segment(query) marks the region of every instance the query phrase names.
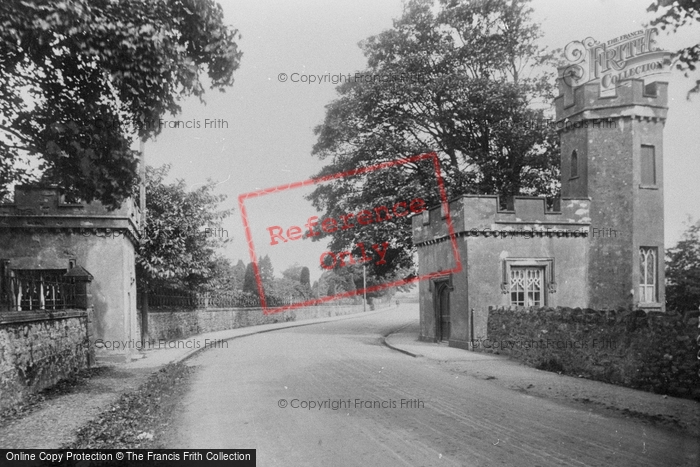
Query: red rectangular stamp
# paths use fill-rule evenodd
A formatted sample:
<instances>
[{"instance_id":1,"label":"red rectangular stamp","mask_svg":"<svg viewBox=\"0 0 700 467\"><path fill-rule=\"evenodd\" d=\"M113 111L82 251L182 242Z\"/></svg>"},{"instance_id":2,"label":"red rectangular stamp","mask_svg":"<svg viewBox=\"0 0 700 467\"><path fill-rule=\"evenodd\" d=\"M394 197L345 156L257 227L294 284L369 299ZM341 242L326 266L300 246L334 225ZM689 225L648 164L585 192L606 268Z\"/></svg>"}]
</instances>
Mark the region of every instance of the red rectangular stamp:
<instances>
[{"instance_id":1,"label":"red rectangular stamp","mask_svg":"<svg viewBox=\"0 0 700 467\"><path fill-rule=\"evenodd\" d=\"M312 179L241 194L238 198L239 206L261 305L265 314L269 314L374 292L460 271L462 267L438 158L436 153L426 153ZM439 198L451 243L451 249L454 256L451 269L437 271L372 285L336 291L335 284L323 294L317 291L315 295L302 298L281 300L268 290L270 272L263 269L258 254L263 248L266 252L278 253L284 258L308 260L312 241L318 242L337 233L343 233L355 239L353 247L337 251L329 249L314 258L313 263L323 272L364 265L383 266L396 255L391 253L391 248L400 248L390 239L376 239L377 225L387 222L399 223L405 218L417 215L428 215L428 204L421 196L405 196L394 199L383 198L372 205L364 206L330 217L320 218L309 203L299 203L298 197L310 188L317 189L332 182L336 183L336 188L328 186L324 188L336 189L340 181L343 189L352 190L359 178L371 176L390 177L392 170L396 170L405 164L415 165L421 162L433 165L435 183L433 200ZM283 217L299 219L296 223L284 222ZM342 196L338 196L338 204L342 209ZM275 212L275 218L270 218L269 212Z\"/></svg>"}]
</instances>

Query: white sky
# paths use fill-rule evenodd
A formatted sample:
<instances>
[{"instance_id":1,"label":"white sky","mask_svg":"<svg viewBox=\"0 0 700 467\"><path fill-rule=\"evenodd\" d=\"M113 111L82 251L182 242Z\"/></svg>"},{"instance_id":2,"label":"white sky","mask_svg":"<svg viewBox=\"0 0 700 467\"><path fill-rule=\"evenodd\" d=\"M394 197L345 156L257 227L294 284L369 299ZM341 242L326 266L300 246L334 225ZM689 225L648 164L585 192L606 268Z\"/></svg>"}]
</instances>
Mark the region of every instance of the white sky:
<instances>
[{"instance_id":1,"label":"white sky","mask_svg":"<svg viewBox=\"0 0 700 467\"><path fill-rule=\"evenodd\" d=\"M184 178L189 185L201 184L209 177L221 182L219 192L229 196L227 205L237 210L223 225L233 239L225 253L233 260L250 261L237 200L241 193L305 180L320 170L324 163L310 155L315 139L313 128L324 120L325 105L335 98L335 85L279 82L278 74L353 74L366 66L357 42L391 27L392 19L401 16L401 0L336 0L332 2L317 0L222 0L226 21L238 28L243 36L239 43L244 55L233 86L222 93L211 91L205 96L206 107L194 99L184 101L182 114L171 119L200 121L199 129L165 129L158 138L146 144L147 163L153 166L172 163L171 178ZM693 82L674 70L671 76L669 90L669 113L664 135L664 166L666 246L678 242L688 215L697 220L700 216L697 191L700 172L700 95L689 103L685 97ZM534 20L540 23L545 34L541 44L562 49L567 43L590 36L603 41L637 30L653 17L645 12L650 0L533 0ZM301 197L302 190L295 190L273 202L260 200L258 212L251 204L247 212L266 224L302 225L313 210ZM310 267L312 282L320 275L318 259L324 248L319 243L301 242L285 248L255 246L258 254L270 254L277 275L295 261ZM672 51L699 39L700 28L672 35L660 33L658 45ZM204 119L224 119L229 128L204 128Z\"/></svg>"}]
</instances>

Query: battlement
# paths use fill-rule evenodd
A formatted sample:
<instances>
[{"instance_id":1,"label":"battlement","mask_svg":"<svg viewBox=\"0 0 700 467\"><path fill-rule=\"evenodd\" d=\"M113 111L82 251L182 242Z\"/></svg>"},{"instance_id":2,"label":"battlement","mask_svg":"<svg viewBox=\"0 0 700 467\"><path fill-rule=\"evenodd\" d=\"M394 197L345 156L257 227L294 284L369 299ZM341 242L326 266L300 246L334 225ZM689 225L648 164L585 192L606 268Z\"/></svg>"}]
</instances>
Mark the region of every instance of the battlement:
<instances>
[{"instance_id":1,"label":"battlement","mask_svg":"<svg viewBox=\"0 0 700 467\"><path fill-rule=\"evenodd\" d=\"M653 82L645 86L643 80L631 78L619 82L615 88L615 94L611 96L600 96L600 83L589 83L573 88L567 84L561 75L564 70L560 69L560 76L558 80L559 94L555 99L556 117L557 122L567 120L574 122L584 120L608 119L622 117L632 117L666 119L668 107L668 82ZM558 126L563 129L565 125Z\"/></svg>"},{"instance_id":2,"label":"battlement","mask_svg":"<svg viewBox=\"0 0 700 467\"><path fill-rule=\"evenodd\" d=\"M590 224L590 198L565 198L560 201L561 208L557 211L547 211L545 197L533 197L515 196L513 210L501 210L499 196L463 195L449 202L450 214L455 234L468 233L473 236L482 235L495 235L495 232L512 231L530 232L534 234L577 235L587 235ZM422 214L413 217L413 242L417 244L443 237L447 237L449 233L442 206L433 206Z\"/></svg>"},{"instance_id":3,"label":"battlement","mask_svg":"<svg viewBox=\"0 0 700 467\"><path fill-rule=\"evenodd\" d=\"M141 220L140 210L135 204L133 199L126 199L118 209L110 211L101 203L97 201L90 203L66 203L56 186L46 185L20 185L15 187L14 202L0 204L0 228L39 229L93 229L119 229L128 231L131 235L132 240L137 239Z\"/></svg>"}]
</instances>

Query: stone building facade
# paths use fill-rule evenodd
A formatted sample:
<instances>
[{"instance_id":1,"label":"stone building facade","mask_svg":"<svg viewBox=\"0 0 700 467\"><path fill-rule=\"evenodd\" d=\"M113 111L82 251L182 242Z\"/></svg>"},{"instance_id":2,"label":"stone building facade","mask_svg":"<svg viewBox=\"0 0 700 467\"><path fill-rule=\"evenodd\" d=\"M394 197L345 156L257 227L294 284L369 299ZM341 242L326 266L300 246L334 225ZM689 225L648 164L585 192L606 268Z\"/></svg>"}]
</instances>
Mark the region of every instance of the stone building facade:
<instances>
[{"instance_id":1,"label":"stone building facade","mask_svg":"<svg viewBox=\"0 0 700 467\"><path fill-rule=\"evenodd\" d=\"M81 297L72 297L81 308L91 308L91 350L98 361L119 362L129 360L135 346L118 350L108 349L101 341L132 342L139 339L136 303L135 255L139 236L140 212L131 199L127 200L119 209L110 211L98 202L73 204L64 202L56 187L38 186L18 186L15 190L14 203L0 204L0 287L1 314L44 315L57 308L55 301L58 288L47 277L75 283L76 278L87 281Z\"/></svg>"},{"instance_id":2,"label":"stone building facade","mask_svg":"<svg viewBox=\"0 0 700 467\"><path fill-rule=\"evenodd\" d=\"M448 202L454 235L449 235L444 208L437 206L412 219L413 240L418 252L419 276L432 275L432 279L419 282L421 339L429 341L448 341L451 346L469 348L469 343L485 334L485 316L489 306L560 306L605 309L637 307L643 309L664 310L663 129L667 112L667 82L654 82L646 85L640 78L620 81L614 96L601 97L599 83L590 83L571 88L560 78L556 109L556 124L560 135L562 184L561 197L551 212L547 210L544 198L515 197L513 210L501 210L496 196L463 196Z\"/></svg>"}]
</instances>

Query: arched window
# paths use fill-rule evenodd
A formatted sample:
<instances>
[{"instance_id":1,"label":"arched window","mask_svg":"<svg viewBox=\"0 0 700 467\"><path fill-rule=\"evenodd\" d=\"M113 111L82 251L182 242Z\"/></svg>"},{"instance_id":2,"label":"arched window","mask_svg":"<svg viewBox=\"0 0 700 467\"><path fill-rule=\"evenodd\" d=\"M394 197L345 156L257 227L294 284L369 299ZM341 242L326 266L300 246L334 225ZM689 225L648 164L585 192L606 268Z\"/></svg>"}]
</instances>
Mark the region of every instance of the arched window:
<instances>
[{"instance_id":1,"label":"arched window","mask_svg":"<svg viewBox=\"0 0 700 467\"><path fill-rule=\"evenodd\" d=\"M652 303L657 301L657 248L653 247L640 247L640 303Z\"/></svg>"},{"instance_id":2,"label":"arched window","mask_svg":"<svg viewBox=\"0 0 700 467\"><path fill-rule=\"evenodd\" d=\"M574 178L578 177L578 155L576 150L573 150L571 156L570 178Z\"/></svg>"}]
</instances>

